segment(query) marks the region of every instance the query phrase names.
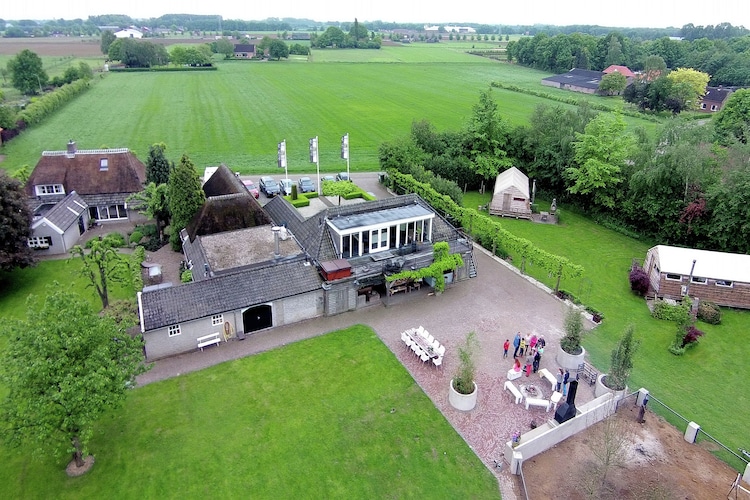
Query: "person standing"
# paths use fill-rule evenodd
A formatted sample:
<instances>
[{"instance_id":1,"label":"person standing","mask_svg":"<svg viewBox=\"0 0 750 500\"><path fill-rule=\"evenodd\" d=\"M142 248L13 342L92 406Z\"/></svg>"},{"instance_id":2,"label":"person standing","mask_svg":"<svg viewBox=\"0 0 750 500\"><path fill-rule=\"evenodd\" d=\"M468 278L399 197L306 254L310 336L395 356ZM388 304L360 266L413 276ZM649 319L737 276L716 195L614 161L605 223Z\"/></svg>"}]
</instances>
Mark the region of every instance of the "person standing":
<instances>
[{"instance_id":1,"label":"person standing","mask_svg":"<svg viewBox=\"0 0 750 500\"><path fill-rule=\"evenodd\" d=\"M569 379L570 374L569 373L568 369L566 369L563 376L562 388L562 392L563 396L567 396L567 386Z\"/></svg>"},{"instance_id":2,"label":"person standing","mask_svg":"<svg viewBox=\"0 0 750 500\"><path fill-rule=\"evenodd\" d=\"M510 344L509 339L506 339L503 345L503 358L507 358L508 353Z\"/></svg>"},{"instance_id":3,"label":"person standing","mask_svg":"<svg viewBox=\"0 0 750 500\"><path fill-rule=\"evenodd\" d=\"M521 338L520 336L520 332L517 332L515 336L513 341L514 349L514 358L518 357L518 353L520 346L520 342Z\"/></svg>"},{"instance_id":4,"label":"person standing","mask_svg":"<svg viewBox=\"0 0 750 500\"><path fill-rule=\"evenodd\" d=\"M524 338L520 338L519 353L520 356L523 356L526 348L526 339Z\"/></svg>"},{"instance_id":5,"label":"person standing","mask_svg":"<svg viewBox=\"0 0 750 500\"><path fill-rule=\"evenodd\" d=\"M526 373L526 377L529 377L532 369L533 364L533 360L534 358L530 351L529 351L526 357L526 364L525 369Z\"/></svg>"},{"instance_id":6,"label":"person standing","mask_svg":"<svg viewBox=\"0 0 750 500\"><path fill-rule=\"evenodd\" d=\"M556 377L557 382L556 383L556 391L559 392L561 391L561 387L563 382L564 375L563 370L564 369L560 368Z\"/></svg>"},{"instance_id":7,"label":"person standing","mask_svg":"<svg viewBox=\"0 0 750 500\"><path fill-rule=\"evenodd\" d=\"M534 334L532 334L529 340L529 346L532 351L536 348L538 340L537 336Z\"/></svg>"},{"instance_id":8,"label":"person standing","mask_svg":"<svg viewBox=\"0 0 750 500\"><path fill-rule=\"evenodd\" d=\"M536 373L538 371L541 358L541 354L538 349L537 351L536 349L534 356L533 365L533 372Z\"/></svg>"},{"instance_id":9,"label":"person standing","mask_svg":"<svg viewBox=\"0 0 750 500\"><path fill-rule=\"evenodd\" d=\"M543 335L540 335L540 336L537 341L537 347L539 348L543 348L546 346L546 342Z\"/></svg>"}]
</instances>

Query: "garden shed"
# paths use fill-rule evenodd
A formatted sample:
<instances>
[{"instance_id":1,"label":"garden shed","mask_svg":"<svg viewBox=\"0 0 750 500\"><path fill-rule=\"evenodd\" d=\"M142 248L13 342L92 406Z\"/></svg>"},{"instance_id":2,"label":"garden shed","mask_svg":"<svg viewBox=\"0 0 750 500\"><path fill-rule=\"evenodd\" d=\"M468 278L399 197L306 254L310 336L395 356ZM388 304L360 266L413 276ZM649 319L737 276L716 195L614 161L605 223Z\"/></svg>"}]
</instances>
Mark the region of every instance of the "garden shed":
<instances>
[{"instance_id":1,"label":"garden shed","mask_svg":"<svg viewBox=\"0 0 750 500\"><path fill-rule=\"evenodd\" d=\"M686 295L725 306L750 309L750 255L659 245L648 249L644 267L649 276L651 290L658 298L680 299Z\"/></svg>"},{"instance_id":2,"label":"garden shed","mask_svg":"<svg viewBox=\"0 0 750 500\"><path fill-rule=\"evenodd\" d=\"M532 212L530 207L529 180L525 174L515 167L511 167L497 176L492 199L489 206L489 213L493 215L497 215L531 219Z\"/></svg>"}]
</instances>

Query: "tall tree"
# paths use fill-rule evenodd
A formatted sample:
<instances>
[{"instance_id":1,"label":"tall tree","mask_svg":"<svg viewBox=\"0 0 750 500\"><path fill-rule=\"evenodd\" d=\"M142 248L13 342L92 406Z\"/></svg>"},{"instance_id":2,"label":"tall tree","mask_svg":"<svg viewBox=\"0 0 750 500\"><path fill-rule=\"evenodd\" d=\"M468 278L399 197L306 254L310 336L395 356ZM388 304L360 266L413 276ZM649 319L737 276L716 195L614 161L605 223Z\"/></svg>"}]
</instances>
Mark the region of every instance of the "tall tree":
<instances>
[{"instance_id":1,"label":"tall tree","mask_svg":"<svg viewBox=\"0 0 750 500\"><path fill-rule=\"evenodd\" d=\"M289 54L289 49L286 43L282 40L278 39L275 39L271 41L269 48L269 57L279 60L283 57L284 58L288 58Z\"/></svg>"},{"instance_id":2,"label":"tall tree","mask_svg":"<svg viewBox=\"0 0 750 500\"><path fill-rule=\"evenodd\" d=\"M646 57L643 63L643 72L647 81L654 81L659 77L666 74L667 68L666 63L662 57L658 55L651 55Z\"/></svg>"},{"instance_id":3,"label":"tall tree","mask_svg":"<svg viewBox=\"0 0 750 500\"><path fill-rule=\"evenodd\" d=\"M181 251L180 231L186 227L192 218L201 208L205 200L205 194L201 186L200 178L196 171L193 163L187 155L183 155L179 163L171 172L168 185L169 189L168 196L171 215L171 228L170 241L173 251Z\"/></svg>"},{"instance_id":4,"label":"tall tree","mask_svg":"<svg viewBox=\"0 0 750 500\"><path fill-rule=\"evenodd\" d=\"M35 53L28 49L24 49L15 57L7 62L7 67L12 76L11 80L14 88L27 95L33 95L39 93L48 80L48 76L43 67L42 59Z\"/></svg>"},{"instance_id":5,"label":"tall tree","mask_svg":"<svg viewBox=\"0 0 750 500\"><path fill-rule=\"evenodd\" d=\"M174 167L174 163L168 160L165 155L166 147L165 143L155 143L149 147L149 154L146 163L146 183L152 182L158 185L168 183L170 174Z\"/></svg>"},{"instance_id":6,"label":"tall tree","mask_svg":"<svg viewBox=\"0 0 750 500\"><path fill-rule=\"evenodd\" d=\"M96 420L107 410L119 407L125 400L127 388L133 384L135 376L145 370L142 360L142 341L129 335L111 318L99 317L87 302L56 284L42 305L32 298L28 303L28 313L26 321L6 320L1 328L9 344L2 351L2 361L0 365L0 380L8 392L2 407L0 428L7 441L16 445L29 444L34 452L72 453L72 457L78 467L83 467Z\"/></svg>"},{"instance_id":7,"label":"tall tree","mask_svg":"<svg viewBox=\"0 0 750 500\"><path fill-rule=\"evenodd\" d=\"M31 235L31 222L32 218L21 183L16 179L9 177L5 170L0 169L0 269L6 271L19 267L25 268L36 263L36 259L33 254L33 250L28 246L28 239Z\"/></svg>"},{"instance_id":8,"label":"tall tree","mask_svg":"<svg viewBox=\"0 0 750 500\"><path fill-rule=\"evenodd\" d=\"M160 242L163 238L163 226L168 223L170 216L168 195L169 191L168 184L157 184L151 182L146 185L144 190L129 197L127 201L133 205L139 212L150 219L154 219L159 235Z\"/></svg>"},{"instance_id":9,"label":"tall tree","mask_svg":"<svg viewBox=\"0 0 750 500\"><path fill-rule=\"evenodd\" d=\"M109 49L111 45L116 39L114 33L110 30L102 30L101 35L101 41L100 46L102 54L108 55Z\"/></svg>"},{"instance_id":10,"label":"tall tree","mask_svg":"<svg viewBox=\"0 0 750 500\"><path fill-rule=\"evenodd\" d=\"M101 301L103 310L109 306L109 287L111 283L123 283L129 278L127 263L120 253L111 239L101 237L90 241L90 250L86 251L79 245L75 245L71 250L72 255L81 259L83 263L81 274L89 280L89 285L95 289Z\"/></svg>"},{"instance_id":11,"label":"tall tree","mask_svg":"<svg viewBox=\"0 0 750 500\"><path fill-rule=\"evenodd\" d=\"M713 121L716 132L722 141L726 142L730 142L735 139L743 143L747 143L750 136L750 89L740 89L731 94L721 110L717 115Z\"/></svg>"},{"instance_id":12,"label":"tall tree","mask_svg":"<svg viewBox=\"0 0 750 500\"><path fill-rule=\"evenodd\" d=\"M614 71L603 76L599 86L599 91L608 95L615 95L620 93L627 87L627 78L618 71Z\"/></svg>"},{"instance_id":13,"label":"tall tree","mask_svg":"<svg viewBox=\"0 0 750 500\"><path fill-rule=\"evenodd\" d=\"M705 94L707 85L710 79L709 75L691 68L680 68L671 72L667 75L667 79L672 83L673 95L681 100L685 103L685 109L699 109L701 99Z\"/></svg>"},{"instance_id":14,"label":"tall tree","mask_svg":"<svg viewBox=\"0 0 750 500\"><path fill-rule=\"evenodd\" d=\"M479 102L472 107L472 114L467 129L467 138L476 173L486 180L495 178L500 170L513 166L507 155L508 135L508 127L499 114L497 104L492 95L492 87L480 92Z\"/></svg>"},{"instance_id":15,"label":"tall tree","mask_svg":"<svg viewBox=\"0 0 750 500\"><path fill-rule=\"evenodd\" d=\"M566 175L571 183L568 188L569 193L592 196L594 204L609 208L614 207L618 194L617 187L624 179L622 172L631 146L632 140L631 136L625 134L626 124L620 113L603 113L598 115L587 124L584 133L576 133L577 140L574 144L576 165L566 169Z\"/></svg>"}]
</instances>

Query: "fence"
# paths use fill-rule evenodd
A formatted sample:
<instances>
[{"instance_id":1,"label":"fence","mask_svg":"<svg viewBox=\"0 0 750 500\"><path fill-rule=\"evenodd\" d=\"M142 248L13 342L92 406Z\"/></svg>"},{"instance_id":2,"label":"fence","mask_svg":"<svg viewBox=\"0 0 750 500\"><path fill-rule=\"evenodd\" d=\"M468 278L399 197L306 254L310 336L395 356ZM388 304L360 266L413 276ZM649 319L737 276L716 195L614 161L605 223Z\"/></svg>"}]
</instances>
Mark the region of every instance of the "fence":
<instances>
[{"instance_id":1,"label":"fence","mask_svg":"<svg viewBox=\"0 0 750 500\"><path fill-rule=\"evenodd\" d=\"M712 441L714 444L718 446L735 459L740 461L733 465L734 460L726 461L730 465L736 467L741 464L740 472L750 463L750 456L744 457L733 450L703 429L703 427L699 427L697 436L696 437L696 443L700 439L704 439ZM672 416L683 422L686 426L692 422L692 421L679 413L651 394L649 394L649 401L653 401L657 403ZM742 448L737 450L743 452Z\"/></svg>"}]
</instances>

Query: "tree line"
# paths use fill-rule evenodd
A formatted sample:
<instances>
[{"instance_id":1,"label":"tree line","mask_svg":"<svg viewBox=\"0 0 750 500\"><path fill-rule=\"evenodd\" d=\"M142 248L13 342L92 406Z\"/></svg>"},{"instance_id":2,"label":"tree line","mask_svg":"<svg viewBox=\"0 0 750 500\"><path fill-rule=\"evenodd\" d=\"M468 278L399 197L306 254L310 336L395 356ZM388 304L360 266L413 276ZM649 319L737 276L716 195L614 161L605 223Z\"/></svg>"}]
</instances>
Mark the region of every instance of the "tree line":
<instances>
[{"instance_id":1,"label":"tree line","mask_svg":"<svg viewBox=\"0 0 750 500\"><path fill-rule=\"evenodd\" d=\"M653 138L640 129L628 132L621 113L598 113L584 102L575 108L543 104L536 107L528 125L512 127L501 117L490 91L482 92L466 125L459 130L438 131L426 120L413 122L410 135L381 144L379 154L381 167L410 175L460 204L463 190L488 188L497 174L514 164L535 181L540 195L577 208L606 226L637 238L645 238L661 243L724 251L747 253L750 249L750 171L750 90L738 90L731 95L722 110L708 123L676 117L668 121Z\"/></svg>"},{"instance_id":2,"label":"tree line","mask_svg":"<svg viewBox=\"0 0 750 500\"><path fill-rule=\"evenodd\" d=\"M635 71L645 70L648 57L659 56L669 70L682 67L691 68L707 73L711 76L709 85L742 86L750 85L750 34L735 37L710 39L706 37L692 40L682 40L665 37L653 40L641 40L629 38L618 32L611 32L603 37L580 33L550 35L546 33L540 33L532 37L526 37L508 43L506 54L508 60L539 69L556 73L568 72L571 68L588 69L600 71L611 65L624 65Z\"/></svg>"}]
</instances>

